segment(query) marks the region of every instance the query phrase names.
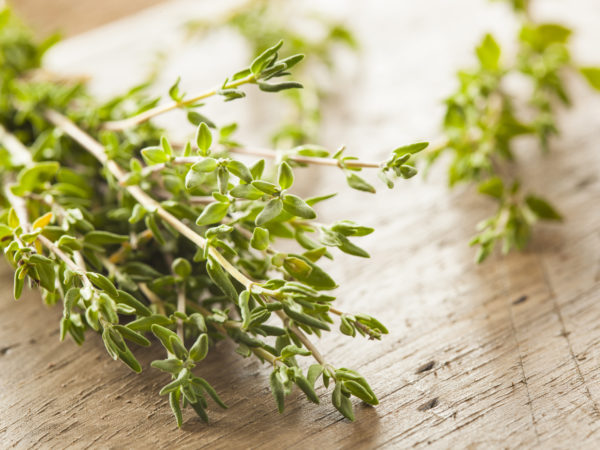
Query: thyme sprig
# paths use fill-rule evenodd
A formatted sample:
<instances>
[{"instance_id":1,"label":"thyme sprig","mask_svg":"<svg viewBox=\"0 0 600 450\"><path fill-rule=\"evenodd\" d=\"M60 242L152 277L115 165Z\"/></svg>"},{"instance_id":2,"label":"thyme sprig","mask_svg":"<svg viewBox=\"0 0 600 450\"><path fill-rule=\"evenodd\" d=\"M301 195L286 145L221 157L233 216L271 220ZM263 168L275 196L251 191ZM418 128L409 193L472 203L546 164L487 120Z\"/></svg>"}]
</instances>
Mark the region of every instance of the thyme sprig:
<instances>
[{"instance_id":1,"label":"thyme sprig","mask_svg":"<svg viewBox=\"0 0 600 450\"><path fill-rule=\"evenodd\" d=\"M593 88L600 89L600 69L591 67L578 67L571 59L568 42L573 31L558 23L538 23L531 17L529 0L510 0L521 26L516 39L518 46L517 57L511 61L502 57L500 46L491 34L487 34L476 49L478 68L458 72L459 89L446 100L446 109L443 126L445 136L442 144L432 147L425 156L430 164L446 152L453 156L448 172L449 186L466 182L477 183L479 192L496 200L498 208L494 215L478 224L479 232L470 243L480 247L476 258L479 263L490 255L497 243L501 243L504 254L514 248L523 249L528 242L533 224L539 221L560 221L563 217L548 200L535 193L523 191L522 184L509 163L514 162L513 140L525 135L537 136L540 146L544 151L548 150L551 137L559 133L555 118L559 105L568 106L570 101L565 84L567 74L580 71ZM523 78L531 87L531 97L515 96L507 86L507 79L514 76Z\"/></svg>"},{"instance_id":2,"label":"thyme sprig","mask_svg":"<svg viewBox=\"0 0 600 450\"><path fill-rule=\"evenodd\" d=\"M201 39L213 32L228 29L238 33L245 41L251 54L257 54L276 40L283 39L287 44L286 54L306 53L308 61L297 69L294 73L306 88L299 90L288 90L284 94L292 108L290 114L285 115L272 134L272 144L278 147L295 146L317 141L319 136L322 106L332 92L323 86L342 74L338 69L334 55L341 47L355 53L360 46L352 31L343 22L333 20L291 2L260 0L246 0L220 15L189 20L185 27L190 38Z\"/></svg>"}]
</instances>

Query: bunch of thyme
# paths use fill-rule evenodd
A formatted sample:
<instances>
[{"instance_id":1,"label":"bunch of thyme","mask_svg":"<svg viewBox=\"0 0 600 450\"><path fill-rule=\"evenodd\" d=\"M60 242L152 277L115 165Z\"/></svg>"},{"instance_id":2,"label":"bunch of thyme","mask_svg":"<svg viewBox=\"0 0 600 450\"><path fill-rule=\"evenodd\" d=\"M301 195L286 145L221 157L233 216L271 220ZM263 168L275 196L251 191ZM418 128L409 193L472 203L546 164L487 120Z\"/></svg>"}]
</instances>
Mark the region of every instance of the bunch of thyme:
<instances>
[{"instance_id":1,"label":"bunch of thyme","mask_svg":"<svg viewBox=\"0 0 600 450\"><path fill-rule=\"evenodd\" d=\"M316 380L333 385L331 402L346 418L353 419L351 396L375 406L379 401L363 376L351 369L335 366L320 353L312 340L336 325L343 334L378 339L389 331L376 319L364 313L336 309L331 291L338 285L318 264L321 258L332 258L337 250L364 258L370 255L355 243L355 238L372 233L373 229L345 219L329 224L318 223L314 205L331 198L330 194L304 199L292 193L296 168L320 164L342 171L352 187L372 193L375 189L356 173L365 168L375 168L391 187L394 178L411 178L416 172L410 161L428 144L414 144L395 149L387 161L373 164L345 155L343 148L332 154L322 148L302 147L285 152L246 148L233 139L234 126L219 127L196 111L209 96L229 101L244 97L244 85L270 92L301 88L296 81L280 81L303 57L299 54L280 59L281 42L263 51L248 67L227 78L220 85L195 95L183 95L176 84L169 91L170 101L149 100L141 86L101 104L77 81L52 77L39 64L48 44L36 45L30 34L7 9L0 11L0 175L4 188L0 197L0 246L14 269L14 295L17 300L26 285L39 289L46 305L61 303L60 340L68 336L81 345L90 329L100 334L110 358L119 360L136 372L143 370L135 355L136 346L150 346L152 336L163 346L150 366L169 375L169 380L158 394L167 396L179 427L183 422L183 408L189 406L206 422L209 400L226 407L207 379L201 377L202 361L218 340L232 339L240 356L256 358L271 365L270 386L280 412L284 410L284 399L296 385L315 404L321 400L315 391ZM196 135L182 146L171 142L166 132L152 124L152 118L177 108L185 108ZM278 251L277 243L285 239L297 242L297 252ZM234 156L239 153L258 156L255 164L248 166ZM265 158L274 161L274 177L267 168ZM308 368L298 360L315 359Z\"/></svg>"},{"instance_id":2,"label":"bunch of thyme","mask_svg":"<svg viewBox=\"0 0 600 450\"><path fill-rule=\"evenodd\" d=\"M526 135L536 136L544 153L548 150L550 138L558 133L555 116L559 104L568 106L570 101L565 84L566 76L572 72L580 72L593 88L600 90L600 68L577 66L571 59L568 42L573 31L560 24L535 22L530 15L530 0L509 0L521 25L517 38L518 50L515 61L507 61L502 57L500 46L491 34L486 35L476 50L479 66L472 70L463 70L458 73L459 89L446 100L446 110L443 124L444 134L443 143L431 149L425 157L432 164L441 154L450 153L452 157L448 172L450 186L464 182L477 183L479 192L496 200L499 207L494 215L478 224L478 233L470 243L480 247L476 258L479 263L490 255L497 243L501 243L504 254L514 248L523 249L530 237L532 225L539 220L561 221L563 217L549 201L536 194L521 190L521 182L506 163L514 161L513 142L516 138ZM529 98L514 97L507 87L507 78L517 76L525 79L532 89ZM527 120L518 115L532 117Z\"/></svg>"}]
</instances>

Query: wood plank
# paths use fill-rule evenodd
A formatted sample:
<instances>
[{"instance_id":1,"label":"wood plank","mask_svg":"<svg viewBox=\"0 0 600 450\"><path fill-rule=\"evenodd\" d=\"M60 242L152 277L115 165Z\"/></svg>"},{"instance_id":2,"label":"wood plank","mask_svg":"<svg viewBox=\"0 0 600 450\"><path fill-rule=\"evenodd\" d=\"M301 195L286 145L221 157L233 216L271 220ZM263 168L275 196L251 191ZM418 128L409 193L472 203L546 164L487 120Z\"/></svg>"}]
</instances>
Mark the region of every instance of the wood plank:
<instances>
[{"instance_id":1,"label":"wood plank","mask_svg":"<svg viewBox=\"0 0 600 450\"><path fill-rule=\"evenodd\" d=\"M378 232L362 241L373 257L366 266L343 254L331 268L340 283L340 306L349 311L365 311L382 318L392 332L381 343L330 335L318 342L330 362L359 369L370 381L381 402L377 409L357 404L355 424L339 418L322 386L318 391L322 405L310 405L298 394L291 395L284 415L278 415L268 389L268 367L235 355L230 344L222 341L198 371L212 383L230 406L228 412L211 408L208 427L186 412L183 430L176 430L167 402L155 394L168 378L149 370L155 349L138 350L145 371L138 376L108 358L99 338L91 334L83 347L57 342L59 309L43 307L36 293L27 292L19 303L12 300L10 271L1 271L0 320L0 441L5 447L99 447L264 448L390 448L419 447L598 448L600 391L600 176L600 100L573 78L570 88L577 104L560 118L565 131L546 158L541 157L530 140L520 143L521 174L528 187L552 197L568 219L564 225L542 225L526 253L494 257L482 266L475 266L467 244L476 223L494 208L466 187L447 192L441 168L434 169L427 182L417 179L374 197L352 192L319 211L324 221L342 216L375 226ZM340 78L338 98L327 108L325 142L333 147L346 138L352 153L373 159L385 154L385 146L434 135L439 98L451 88L453 69L469 61L466 51L479 37L478 31L491 27L510 37L510 18L500 7L473 0L433 0L419 4L404 2L366 4L355 0L342 10L359 33L364 46L361 64L366 70ZM568 5L552 0L539 13L579 24L578 57L586 61L597 55L589 43L600 41L600 30L591 18L598 9L595 0L581 0ZM123 61L122 71L129 71L145 55L130 55L126 49L114 56L101 50L102 29L68 43L56 53L52 64L76 71L71 49L90 48L91 55L81 55L80 71L94 67L92 61ZM336 191L342 175L322 170L297 174L307 188ZM137 40L141 21L149 25L172 15L179 17L189 2L173 2L156 17L147 13L123 38ZM384 71L377 62L394 54L397 71ZM127 27L125 23L104 29L112 38ZM187 80L203 86L211 75L203 73ZM259 97L249 96L245 111L254 111ZM101 74L98 83L109 87L112 78ZM241 123L252 140L253 123ZM452 36L450 48L440 48ZM192 65L182 68L191 75Z\"/></svg>"}]
</instances>

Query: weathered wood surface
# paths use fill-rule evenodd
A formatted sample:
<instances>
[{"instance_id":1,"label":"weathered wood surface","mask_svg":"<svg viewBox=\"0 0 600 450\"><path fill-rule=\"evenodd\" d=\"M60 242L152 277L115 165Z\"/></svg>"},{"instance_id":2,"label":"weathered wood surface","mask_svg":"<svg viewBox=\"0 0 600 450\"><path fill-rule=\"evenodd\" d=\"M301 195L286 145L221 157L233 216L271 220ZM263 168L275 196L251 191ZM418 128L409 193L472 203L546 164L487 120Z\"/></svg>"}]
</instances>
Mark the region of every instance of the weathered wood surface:
<instances>
[{"instance_id":1,"label":"weathered wood surface","mask_svg":"<svg viewBox=\"0 0 600 450\"><path fill-rule=\"evenodd\" d=\"M565 131L546 158L541 157L530 141L521 142L521 172L528 186L551 197L568 219L562 226L540 226L528 251L502 258L497 255L478 268L467 245L476 222L493 208L468 189L446 190L440 169L432 172L428 182L413 179L375 197L350 192L320 211L325 218L346 217L377 227L377 232L363 242L373 256L369 264L342 255L333 269L340 284L340 302L347 311L367 311L384 320L392 332L381 343L330 335L319 343L330 362L359 369L369 380L382 403L376 409L357 404L355 424L341 419L330 404L327 393L320 387L321 406L310 405L299 395L291 395L284 415L278 415L268 389L268 368L236 356L227 342L220 343L200 369L230 405L229 411L211 410L211 425L204 425L188 411L182 431L175 428L167 402L155 394L168 378L147 369L140 376L108 358L100 340L92 335L83 347L58 342L59 309L43 307L37 294L28 292L18 303L12 300L10 271L3 270L0 303L0 441L3 447L101 447L326 448L421 447L429 444L436 448L597 448L600 442L600 170L600 100L574 78L571 88L577 104L560 119ZM434 135L440 110L436 103L452 86L452 70L470 60L469 49L488 26L509 37L512 24L502 8L472 0L429 2L354 2L344 10L364 41L360 68L339 83L340 94L326 112L326 142L333 146L343 139L352 153L375 158L384 154L371 148L383 149L398 142ZM577 56L590 62L600 57L594 47L600 39L600 8L595 0L567 2L546 1L544 14L578 26ZM92 70L97 55L82 56L83 64L76 68L74 50L102 44L102 30L63 47L51 62L68 70ZM323 171L303 175L320 189L335 190L340 174ZM138 351L145 370L154 356L152 349ZM125 49L117 56L105 55L105 63L133 58ZM161 19L177 8L178 2L159 11ZM150 24L159 20L149 13L143 19ZM395 71L380 62L386 54ZM103 31L112 36L122 26ZM248 108L257 107L251 95ZM130 39L139 37L132 26Z\"/></svg>"}]
</instances>

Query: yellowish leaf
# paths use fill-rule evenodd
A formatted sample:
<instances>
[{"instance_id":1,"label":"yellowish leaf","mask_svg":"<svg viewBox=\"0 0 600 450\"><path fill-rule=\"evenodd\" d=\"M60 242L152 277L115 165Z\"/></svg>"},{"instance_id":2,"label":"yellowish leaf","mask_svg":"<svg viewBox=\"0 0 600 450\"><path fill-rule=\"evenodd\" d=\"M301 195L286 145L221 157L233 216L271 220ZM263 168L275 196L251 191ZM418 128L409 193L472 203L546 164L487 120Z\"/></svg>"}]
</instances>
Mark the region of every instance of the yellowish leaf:
<instances>
[{"instance_id":1,"label":"yellowish leaf","mask_svg":"<svg viewBox=\"0 0 600 450\"><path fill-rule=\"evenodd\" d=\"M33 227L34 229L43 228L49 224L52 219L53 216L51 212L49 212L35 220L34 224L33 222Z\"/></svg>"}]
</instances>

